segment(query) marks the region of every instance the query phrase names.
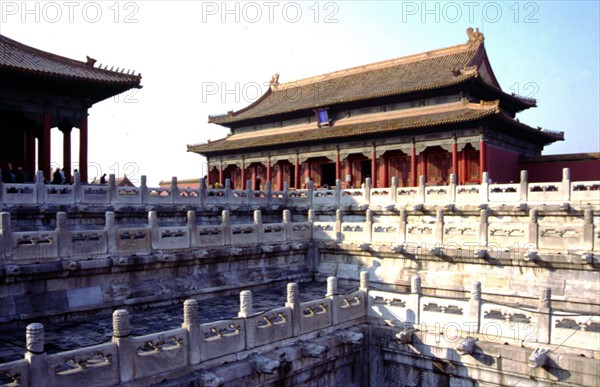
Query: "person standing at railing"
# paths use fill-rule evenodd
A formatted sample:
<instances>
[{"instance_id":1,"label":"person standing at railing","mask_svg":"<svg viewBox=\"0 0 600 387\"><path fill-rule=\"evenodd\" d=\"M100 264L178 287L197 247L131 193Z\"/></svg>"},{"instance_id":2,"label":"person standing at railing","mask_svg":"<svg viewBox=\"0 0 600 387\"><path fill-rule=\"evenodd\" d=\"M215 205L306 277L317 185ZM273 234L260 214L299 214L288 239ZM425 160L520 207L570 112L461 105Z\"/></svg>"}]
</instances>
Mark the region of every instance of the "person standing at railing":
<instances>
[{"instance_id":1,"label":"person standing at railing","mask_svg":"<svg viewBox=\"0 0 600 387\"><path fill-rule=\"evenodd\" d=\"M2 182L5 183L14 183L15 179L15 175L14 175L12 167L12 163L9 162L6 166L6 167L2 169Z\"/></svg>"},{"instance_id":2,"label":"person standing at railing","mask_svg":"<svg viewBox=\"0 0 600 387\"><path fill-rule=\"evenodd\" d=\"M60 168L57 168L53 174L53 178L51 184L59 185L62 184L62 177L61 173Z\"/></svg>"},{"instance_id":3,"label":"person standing at railing","mask_svg":"<svg viewBox=\"0 0 600 387\"><path fill-rule=\"evenodd\" d=\"M105 185L106 183L106 173L105 173L101 176L100 180L100 184L102 185Z\"/></svg>"}]
</instances>

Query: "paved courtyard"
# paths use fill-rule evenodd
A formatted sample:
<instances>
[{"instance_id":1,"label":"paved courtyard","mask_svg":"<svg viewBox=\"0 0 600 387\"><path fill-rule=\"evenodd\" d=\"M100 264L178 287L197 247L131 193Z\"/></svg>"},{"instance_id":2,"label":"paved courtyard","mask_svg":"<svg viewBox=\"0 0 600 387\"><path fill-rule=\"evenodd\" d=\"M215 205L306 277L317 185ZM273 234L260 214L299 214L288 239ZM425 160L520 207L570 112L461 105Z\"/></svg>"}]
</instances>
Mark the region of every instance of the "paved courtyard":
<instances>
[{"instance_id":1,"label":"paved courtyard","mask_svg":"<svg viewBox=\"0 0 600 387\"><path fill-rule=\"evenodd\" d=\"M45 351L50 354L104 343L110 341L112 336L112 318L108 316L100 316L78 321L52 324L45 327ZM132 312L130 323L132 335L139 336L181 327L183 320L183 303L171 306L149 308ZM239 296L231 296L210 298L198 301L199 309L199 322L203 323L236 317L239 310ZM25 328L0 332L0 363L23 359L25 351ZM285 305L286 299L286 284L281 284L276 286L253 292L253 305L256 313ZM307 301L324 297L326 292L326 283L318 282L312 282L299 285L301 303ZM348 293L357 289L352 286L338 283L338 293Z\"/></svg>"}]
</instances>

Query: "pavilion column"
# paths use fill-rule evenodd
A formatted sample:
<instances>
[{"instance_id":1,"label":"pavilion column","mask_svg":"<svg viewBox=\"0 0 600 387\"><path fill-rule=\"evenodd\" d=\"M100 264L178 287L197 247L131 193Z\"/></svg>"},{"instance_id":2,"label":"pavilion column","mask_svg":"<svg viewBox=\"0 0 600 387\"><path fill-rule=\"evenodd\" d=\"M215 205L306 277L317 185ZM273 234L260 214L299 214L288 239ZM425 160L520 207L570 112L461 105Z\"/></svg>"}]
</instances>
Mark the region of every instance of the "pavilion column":
<instances>
[{"instance_id":1,"label":"pavilion column","mask_svg":"<svg viewBox=\"0 0 600 387\"><path fill-rule=\"evenodd\" d=\"M370 172L371 178L371 183L372 188L378 188L377 179L377 162L375 146L372 147L371 158L371 174Z\"/></svg>"},{"instance_id":2,"label":"pavilion column","mask_svg":"<svg viewBox=\"0 0 600 387\"><path fill-rule=\"evenodd\" d=\"M58 128L63 134L63 166L65 173L65 179L67 183L71 183L71 136L72 126L68 125L62 125Z\"/></svg>"},{"instance_id":3,"label":"pavilion column","mask_svg":"<svg viewBox=\"0 0 600 387\"><path fill-rule=\"evenodd\" d=\"M242 159L241 176L241 189L244 190L247 188L246 185L246 172L245 161L246 160Z\"/></svg>"},{"instance_id":4,"label":"pavilion column","mask_svg":"<svg viewBox=\"0 0 600 387\"><path fill-rule=\"evenodd\" d=\"M251 177L252 185L251 189L253 190L257 189L256 188L257 172L256 165L255 165L251 167Z\"/></svg>"},{"instance_id":5,"label":"pavilion column","mask_svg":"<svg viewBox=\"0 0 600 387\"><path fill-rule=\"evenodd\" d=\"M296 152L295 164L294 169L295 167L294 180L294 188L296 189L300 189L300 175L299 177L300 171L300 167L299 156Z\"/></svg>"},{"instance_id":6,"label":"pavilion column","mask_svg":"<svg viewBox=\"0 0 600 387\"><path fill-rule=\"evenodd\" d=\"M480 181L482 181L484 171L485 172L490 172L488 171L487 170L487 144L484 139L483 134L480 138L480 152L479 154L480 158L479 162L480 166Z\"/></svg>"},{"instance_id":7,"label":"pavilion column","mask_svg":"<svg viewBox=\"0 0 600 387\"><path fill-rule=\"evenodd\" d=\"M223 177L223 166L222 159L219 164L219 177L218 182L222 185L224 184Z\"/></svg>"},{"instance_id":8,"label":"pavilion column","mask_svg":"<svg viewBox=\"0 0 600 387\"><path fill-rule=\"evenodd\" d=\"M336 180L341 180L341 164L340 157L339 148L336 149L335 168L336 182L338 181Z\"/></svg>"},{"instance_id":9,"label":"pavilion column","mask_svg":"<svg viewBox=\"0 0 600 387\"><path fill-rule=\"evenodd\" d=\"M43 123L41 139L41 143L39 148L40 152L39 157L39 167L44 173L44 178L47 180L51 180L52 171L51 170L51 122L52 118L50 113L44 113L43 119Z\"/></svg>"},{"instance_id":10,"label":"pavilion column","mask_svg":"<svg viewBox=\"0 0 600 387\"><path fill-rule=\"evenodd\" d=\"M352 187L352 163L350 155L348 155L346 159L345 176L346 174L346 189L351 189Z\"/></svg>"},{"instance_id":11,"label":"pavilion column","mask_svg":"<svg viewBox=\"0 0 600 387\"><path fill-rule=\"evenodd\" d=\"M84 183L88 183L88 119L87 114L81 118L80 129L80 140L79 153L79 165L80 181Z\"/></svg>"},{"instance_id":12,"label":"pavilion column","mask_svg":"<svg viewBox=\"0 0 600 387\"><path fill-rule=\"evenodd\" d=\"M420 174L424 176L425 176L425 181L427 181L427 160L426 156L425 151L424 151L419 154L419 166Z\"/></svg>"},{"instance_id":13,"label":"pavilion column","mask_svg":"<svg viewBox=\"0 0 600 387\"><path fill-rule=\"evenodd\" d=\"M452 145L452 172L454 175L457 182L459 182L458 169L458 157L457 146L456 139Z\"/></svg>"},{"instance_id":14,"label":"pavilion column","mask_svg":"<svg viewBox=\"0 0 600 387\"><path fill-rule=\"evenodd\" d=\"M212 171L211 168L212 168L210 164L207 159L207 171L205 183L207 187L209 187L211 183L211 179L210 176Z\"/></svg>"},{"instance_id":15,"label":"pavilion column","mask_svg":"<svg viewBox=\"0 0 600 387\"><path fill-rule=\"evenodd\" d=\"M411 180L411 186L416 187L418 179L417 164L416 148L414 142L413 142L411 146L410 155Z\"/></svg>"},{"instance_id":16,"label":"pavilion column","mask_svg":"<svg viewBox=\"0 0 600 387\"><path fill-rule=\"evenodd\" d=\"M278 190L281 191L283 190L284 171L284 166L282 162L279 162L278 167L278 174L277 172L278 178Z\"/></svg>"}]
</instances>

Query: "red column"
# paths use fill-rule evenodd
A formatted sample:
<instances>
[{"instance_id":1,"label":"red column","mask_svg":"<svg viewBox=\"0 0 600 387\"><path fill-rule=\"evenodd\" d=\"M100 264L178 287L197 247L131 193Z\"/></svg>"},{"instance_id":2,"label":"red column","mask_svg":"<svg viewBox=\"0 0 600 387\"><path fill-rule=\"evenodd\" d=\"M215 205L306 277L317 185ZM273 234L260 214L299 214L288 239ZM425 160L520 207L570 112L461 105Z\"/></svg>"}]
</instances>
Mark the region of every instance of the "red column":
<instances>
[{"instance_id":1,"label":"red column","mask_svg":"<svg viewBox=\"0 0 600 387\"><path fill-rule=\"evenodd\" d=\"M39 161L40 164L39 169L44 172L44 176L46 180L51 180L52 171L51 170L51 115L48 113L44 113L43 122L42 134L41 139Z\"/></svg>"},{"instance_id":2,"label":"red column","mask_svg":"<svg viewBox=\"0 0 600 387\"><path fill-rule=\"evenodd\" d=\"M456 181L459 182L458 169L458 159L457 144L453 142L452 147L452 172L455 176Z\"/></svg>"},{"instance_id":3,"label":"red column","mask_svg":"<svg viewBox=\"0 0 600 387\"><path fill-rule=\"evenodd\" d=\"M390 183L389 181L388 170L388 160L386 155L382 155L380 158L380 184L381 188L384 188L389 187Z\"/></svg>"},{"instance_id":4,"label":"red column","mask_svg":"<svg viewBox=\"0 0 600 387\"><path fill-rule=\"evenodd\" d=\"M295 164L294 169L295 167L294 180L294 188L296 189L300 189L300 178L299 173L300 175L300 170L299 157L297 153L296 155Z\"/></svg>"},{"instance_id":5,"label":"red column","mask_svg":"<svg viewBox=\"0 0 600 387\"><path fill-rule=\"evenodd\" d=\"M370 172L371 178L371 185L374 189L378 187L377 180L377 161L375 148L373 147L371 154L371 174Z\"/></svg>"},{"instance_id":6,"label":"red column","mask_svg":"<svg viewBox=\"0 0 600 387\"><path fill-rule=\"evenodd\" d=\"M211 183L211 179L210 177L212 169L211 165L210 165L207 160L207 171L205 183L207 187L209 187Z\"/></svg>"},{"instance_id":7,"label":"red column","mask_svg":"<svg viewBox=\"0 0 600 387\"><path fill-rule=\"evenodd\" d=\"M350 176L350 181L346 181L346 189L351 189L352 187L352 162L349 154L346 159L346 163L345 174L346 176Z\"/></svg>"},{"instance_id":8,"label":"red column","mask_svg":"<svg viewBox=\"0 0 600 387\"><path fill-rule=\"evenodd\" d=\"M257 172L256 165L255 165L251 167L251 190L255 190L256 188Z\"/></svg>"},{"instance_id":9,"label":"red column","mask_svg":"<svg viewBox=\"0 0 600 387\"><path fill-rule=\"evenodd\" d=\"M281 191L283 190L284 171L284 167L282 162L279 162L278 167L278 174L277 172L278 178L278 190Z\"/></svg>"},{"instance_id":10,"label":"red column","mask_svg":"<svg viewBox=\"0 0 600 387\"><path fill-rule=\"evenodd\" d=\"M221 161L219 165L219 171L218 169L219 175L219 183L222 185L224 185L223 176L223 165Z\"/></svg>"},{"instance_id":11,"label":"red column","mask_svg":"<svg viewBox=\"0 0 600 387\"><path fill-rule=\"evenodd\" d=\"M80 138L79 161L79 167L80 179L82 183L88 183L88 119L87 115L81 118L80 129Z\"/></svg>"},{"instance_id":12,"label":"red column","mask_svg":"<svg viewBox=\"0 0 600 387\"><path fill-rule=\"evenodd\" d=\"M425 180L427 183L427 163L425 151L419 155L419 166L420 174L424 176L425 176Z\"/></svg>"},{"instance_id":13,"label":"red column","mask_svg":"<svg viewBox=\"0 0 600 387\"><path fill-rule=\"evenodd\" d=\"M340 159L339 148L336 153L335 165L336 181L337 183L337 180L341 180L341 163Z\"/></svg>"},{"instance_id":14,"label":"red column","mask_svg":"<svg viewBox=\"0 0 600 387\"><path fill-rule=\"evenodd\" d=\"M479 162L480 166L480 181L482 181L483 176L483 172L488 172L487 169L487 145L484 140L484 138L480 139L480 155L479 153L480 158Z\"/></svg>"},{"instance_id":15,"label":"red column","mask_svg":"<svg viewBox=\"0 0 600 387\"><path fill-rule=\"evenodd\" d=\"M246 161L242 160L241 174L241 178L242 182L241 183L241 188L242 190L246 189L246 171L245 162Z\"/></svg>"},{"instance_id":16,"label":"red column","mask_svg":"<svg viewBox=\"0 0 600 387\"><path fill-rule=\"evenodd\" d=\"M59 129L63 132L63 166L65 173L65 178L67 183L71 183L71 133L72 127L64 127Z\"/></svg>"},{"instance_id":17,"label":"red column","mask_svg":"<svg viewBox=\"0 0 600 387\"><path fill-rule=\"evenodd\" d=\"M411 147L410 159L411 175L411 186L416 187L418 179L417 174L418 174L417 169L416 149L414 145L414 143Z\"/></svg>"}]
</instances>

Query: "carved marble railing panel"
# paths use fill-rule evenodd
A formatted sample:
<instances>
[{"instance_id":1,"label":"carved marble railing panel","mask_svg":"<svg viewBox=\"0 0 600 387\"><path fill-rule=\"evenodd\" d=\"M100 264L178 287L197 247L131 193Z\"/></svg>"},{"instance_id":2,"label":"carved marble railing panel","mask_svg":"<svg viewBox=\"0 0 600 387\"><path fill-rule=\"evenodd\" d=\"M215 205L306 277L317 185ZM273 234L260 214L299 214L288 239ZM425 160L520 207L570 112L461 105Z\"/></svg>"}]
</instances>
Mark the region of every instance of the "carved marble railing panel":
<instances>
[{"instance_id":1,"label":"carved marble railing panel","mask_svg":"<svg viewBox=\"0 0 600 387\"><path fill-rule=\"evenodd\" d=\"M560 202L562 199L561 187L561 183L528 183L528 191L527 202Z\"/></svg>"},{"instance_id":2,"label":"carved marble railing panel","mask_svg":"<svg viewBox=\"0 0 600 387\"><path fill-rule=\"evenodd\" d=\"M270 224L263 224L262 231L263 242L268 243L280 242L285 241L286 237L285 232L285 225L282 223L272 223Z\"/></svg>"},{"instance_id":3,"label":"carved marble railing panel","mask_svg":"<svg viewBox=\"0 0 600 387\"><path fill-rule=\"evenodd\" d=\"M226 191L223 189L207 189L206 192L206 196L205 201L206 203L215 204L227 204L229 199L226 194ZM243 203L243 199L237 199L239 203Z\"/></svg>"},{"instance_id":4,"label":"carved marble railing panel","mask_svg":"<svg viewBox=\"0 0 600 387\"><path fill-rule=\"evenodd\" d=\"M200 226L197 228L198 238L198 242L199 246L203 247L214 246L219 246L223 245L224 241L224 230L223 226L219 225L215 225L211 226Z\"/></svg>"},{"instance_id":5,"label":"carved marble railing panel","mask_svg":"<svg viewBox=\"0 0 600 387\"><path fill-rule=\"evenodd\" d=\"M300 334L315 331L332 325L332 301L328 298L324 298L300 303Z\"/></svg>"},{"instance_id":6,"label":"carved marble railing panel","mask_svg":"<svg viewBox=\"0 0 600 387\"><path fill-rule=\"evenodd\" d=\"M135 187L116 187L116 201L121 204L142 204L142 189Z\"/></svg>"},{"instance_id":7,"label":"carved marble railing panel","mask_svg":"<svg viewBox=\"0 0 600 387\"><path fill-rule=\"evenodd\" d=\"M481 307L480 316L480 333L495 338L495 341L503 341L512 344L519 344L524 341L527 342L538 342L538 337L540 330L538 323L538 312L531 308L519 308L506 306L489 302L484 302Z\"/></svg>"},{"instance_id":8,"label":"carved marble railing panel","mask_svg":"<svg viewBox=\"0 0 600 387\"><path fill-rule=\"evenodd\" d=\"M252 204L264 205L268 203L268 200L269 196L267 191L259 190L255 190L257 191L251 191L251 195L249 198L249 203Z\"/></svg>"},{"instance_id":9,"label":"carved marble railing panel","mask_svg":"<svg viewBox=\"0 0 600 387\"><path fill-rule=\"evenodd\" d=\"M289 205L299 206L310 205L312 196L308 190L294 190L288 192L287 200Z\"/></svg>"},{"instance_id":10,"label":"carved marble railing panel","mask_svg":"<svg viewBox=\"0 0 600 387\"><path fill-rule=\"evenodd\" d=\"M341 242L349 243L356 242L360 243L363 242L370 242L369 234L366 229L367 225L361 222L343 222L341 225Z\"/></svg>"},{"instance_id":11,"label":"carved marble railing panel","mask_svg":"<svg viewBox=\"0 0 600 387\"><path fill-rule=\"evenodd\" d=\"M231 225L231 245L241 245L256 244L258 240L257 233L257 229L256 225L252 224L238 224L234 225Z\"/></svg>"},{"instance_id":12,"label":"carved marble railing panel","mask_svg":"<svg viewBox=\"0 0 600 387\"><path fill-rule=\"evenodd\" d=\"M422 243L433 244L437 242L435 235L435 230L436 224L432 221L424 221L419 223L415 222L411 222L407 223L406 230L406 242L422 244Z\"/></svg>"},{"instance_id":13,"label":"carved marble railing panel","mask_svg":"<svg viewBox=\"0 0 600 387\"><path fill-rule=\"evenodd\" d=\"M551 318L551 344L563 346L579 348L597 351L599 347L600 339L600 315L575 315L558 312L554 312Z\"/></svg>"},{"instance_id":14,"label":"carved marble railing panel","mask_svg":"<svg viewBox=\"0 0 600 387\"><path fill-rule=\"evenodd\" d=\"M299 222L291 224L291 234L289 237L290 240L310 240L312 233L311 228L312 230L312 224L309 222Z\"/></svg>"},{"instance_id":15,"label":"carved marble railing panel","mask_svg":"<svg viewBox=\"0 0 600 387\"><path fill-rule=\"evenodd\" d=\"M341 205L361 205L366 203L365 193L363 189L347 189L341 191L339 200Z\"/></svg>"},{"instance_id":16,"label":"carved marble railing panel","mask_svg":"<svg viewBox=\"0 0 600 387\"><path fill-rule=\"evenodd\" d=\"M246 340L244 323L244 319L233 319L231 320L223 320L200 325L200 337L201 343L200 345L201 361L213 358L217 358L226 355L239 352L245 349Z\"/></svg>"},{"instance_id":17,"label":"carved marble railing panel","mask_svg":"<svg viewBox=\"0 0 600 387\"><path fill-rule=\"evenodd\" d=\"M418 324L418 310L414 310L410 307L414 304L414 299L417 295L393 293L373 290L370 290L368 294L369 300L368 316L385 320L389 320L392 324L396 322Z\"/></svg>"},{"instance_id":18,"label":"carved marble railing panel","mask_svg":"<svg viewBox=\"0 0 600 387\"><path fill-rule=\"evenodd\" d=\"M570 188L570 201L594 202L598 202L600 195L600 181L586 181L584 182L572 182Z\"/></svg>"},{"instance_id":19,"label":"carved marble railing panel","mask_svg":"<svg viewBox=\"0 0 600 387\"><path fill-rule=\"evenodd\" d=\"M69 232L68 240L70 243L69 249L71 257L76 260L81 260L92 259L100 255L108 253L108 247L107 232L103 230L79 230Z\"/></svg>"},{"instance_id":20,"label":"carved marble railing panel","mask_svg":"<svg viewBox=\"0 0 600 387\"><path fill-rule=\"evenodd\" d=\"M159 227L158 232L158 239L159 237L158 245L159 249L185 249L190 247L190 235L188 227Z\"/></svg>"},{"instance_id":21,"label":"carved marble railing panel","mask_svg":"<svg viewBox=\"0 0 600 387\"><path fill-rule=\"evenodd\" d=\"M559 220L550 224L539 223L538 246L541 249L551 249L555 250L574 249L583 249L584 239L584 235L583 224L569 223L561 223Z\"/></svg>"},{"instance_id":22,"label":"carved marble railing panel","mask_svg":"<svg viewBox=\"0 0 600 387\"><path fill-rule=\"evenodd\" d=\"M110 203L109 188L107 185L83 185L81 196L82 194L81 202L88 204L106 204Z\"/></svg>"},{"instance_id":23,"label":"carved marble railing panel","mask_svg":"<svg viewBox=\"0 0 600 387\"><path fill-rule=\"evenodd\" d=\"M419 187L402 187L397 189L397 200L396 200L398 204L413 203L423 203L423 197L419 193Z\"/></svg>"},{"instance_id":24,"label":"carved marble railing panel","mask_svg":"<svg viewBox=\"0 0 600 387\"><path fill-rule=\"evenodd\" d=\"M272 205L285 205L287 202L287 191L272 191L269 198L269 204Z\"/></svg>"},{"instance_id":25,"label":"carved marble railing panel","mask_svg":"<svg viewBox=\"0 0 600 387\"><path fill-rule=\"evenodd\" d=\"M452 327L460 327L461 330L470 323L468 310L469 306L468 301L431 297L420 297L419 313L420 323L425 325L429 328L440 331Z\"/></svg>"},{"instance_id":26,"label":"carved marble railing panel","mask_svg":"<svg viewBox=\"0 0 600 387\"><path fill-rule=\"evenodd\" d=\"M375 205L384 205L388 204L393 203L393 199L392 192L393 188L372 188L370 191L370 204Z\"/></svg>"},{"instance_id":27,"label":"carved marble railing panel","mask_svg":"<svg viewBox=\"0 0 600 387\"><path fill-rule=\"evenodd\" d=\"M292 316L291 308L287 307L281 307L264 312L252 317L246 318L245 322L246 326L246 349L250 349L259 346L292 337L293 333Z\"/></svg>"},{"instance_id":28,"label":"carved marble railing panel","mask_svg":"<svg viewBox=\"0 0 600 387\"><path fill-rule=\"evenodd\" d=\"M448 247L453 244L461 247L466 244L468 245L479 244L479 231L480 227L479 223L476 223L477 218L471 217L471 219L458 217L451 217L449 216L444 218L443 243Z\"/></svg>"},{"instance_id":29,"label":"carved marble railing panel","mask_svg":"<svg viewBox=\"0 0 600 387\"><path fill-rule=\"evenodd\" d=\"M313 239L320 240L337 241L336 223L334 222L313 222Z\"/></svg>"},{"instance_id":30,"label":"carved marble railing panel","mask_svg":"<svg viewBox=\"0 0 600 387\"><path fill-rule=\"evenodd\" d=\"M312 191L312 203L316 205L320 205L335 204L336 202L336 191L329 189L318 189Z\"/></svg>"},{"instance_id":31,"label":"carved marble railing panel","mask_svg":"<svg viewBox=\"0 0 600 387\"><path fill-rule=\"evenodd\" d=\"M201 190L196 188L179 188L177 196L174 197L175 204L200 204L202 201Z\"/></svg>"},{"instance_id":32,"label":"carved marble railing panel","mask_svg":"<svg viewBox=\"0 0 600 387\"><path fill-rule=\"evenodd\" d=\"M388 244L389 243L403 243L403 232L401 232L399 223L372 223L371 241L374 243Z\"/></svg>"},{"instance_id":33,"label":"carved marble railing panel","mask_svg":"<svg viewBox=\"0 0 600 387\"><path fill-rule=\"evenodd\" d=\"M230 192L229 202L233 204L246 204L250 203L250 199L248 196L248 191L246 190L231 190Z\"/></svg>"},{"instance_id":34,"label":"carved marble railing panel","mask_svg":"<svg viewBox=\"0 0 600 387\"><path fill-rule=\"evenodd\" d=\"M44 202L50 204L75 204L75 187L72 185L45 185L44 188Z\"/></svg>"},{"instance_id":35,"label":"carved marble railing panel","mask_svg":"<svg viewBox=\"0 0 600 387\"><path fill-rule=\"evenodd\" d=\"M116 241L117 250L119 255L148 254L152 251L151 237L151 233L149 228L138 227L140 228L122 228L117 230Z\"/></svg>"},{"instance_id":36,"label":"carved marble railing panel","mask_svg":"<svg viewBox=\"0 0 600 387\"><path fill-rule=\"evenodd\" d=\"M147 200L148 204L174 204L173 190L170 188L148 188L147 195Z\"/></svg>"},{"instance_id":37,"label":"carved marble railing panel","mask_svg":"<svg viewBox=\"0 0 600 387\"><path fill-rule=\"evenodd\" d=\"M447 203L451 202L451 197L450 192L452 188L451 186L426 186L425 189L425 203Z\"/></svg>"},{"instance_id":38,"label":"carved marble railing panel","mask_svg":"<svg viewBox=\"0 0 600 387\"><path fill-rule=\"evenodd\" d=\"M34 231L30 232L12 232L12 258L15 263L24 264L50 262L58 259L58 235L56 231Z\"/></svg>"},{"instance_id":39,"label":"carved marble railing panel","mask_svg":"<svg viewBox=\"0 0 600 387\"><path fill-rule=\"evenodd\" d=\"M455 198L456 203L477 203L481 202L481 186L477 185L457 185L456 188L456 200Z\"/></svg>"},{"instance_id":40,"label":"carved marble railing panel","mask_svg":"<svg viewBox=\"0 0 600 387\"><path fill-rule=\"evenodd\" d=\"M520 184L493 184L489 186L488 198L489 202L503 202L501 203L519 202L520 196Z\"/></svg>"},{"instance_id":41,"label":"carved marble railing panel","mask_svg":"<svg viewBox=\"0 0 600 387\"><path fill-rule=\"evenodd\" d=\"M497 246L502 249L519 248L528 245L529 241L529 224L519 222L523 219L516 219L513 217L507 217L503 219L494 219L490 218L490 223L488 227L488 243Z\"/></svg>"},{"instance_id":42,"label":"carved marble railing panel","mask_svg":"<svg viewBox=\"0 0 600 387\"><path fill-rule=\"evenodd\" d=\"M187 330L180 328L167 331L132 338L132 344L135 352L134 359L134 367L135 379L139 379L157 374L182 368L186 366L188 361L187 356L189 346Z\"/></svg>"},{"instance_id":43,"label":"carved marble railing panel","mask_svg":"<svg viewBox=\"0 0 600 387\"><path fill-rule=\"evenodd\" d=\"M29 386L29 362L25 359L6 363L0 363L0 386Z\"/></svg>"},{"instance_id":44,"label":"carved marble railing panel","mask_svg":"<svg viewBox=\"0 0 600 387\"><path fill-rule=\"evenodd\" d=\"M2 195L2 202L6 204L32 204L37 203L37 186L34 184L4 184L3 182L2 186L3 190Z\"/></svg>"},{"instance_id":45,"label":"carved marble railing panel","mask_svg":"<svg viewBox=\"0 0 600 387\"><path fill-rule=\"evenodd\" d=\"M55 354L47 356L47 365L49 376L53 382L49 385L62 386L72 386L79 385L85 380L85 387L99 387L119 384L119 363L118 346L113 343L107 343L89 347Z\"/></svg>"},{"instance_id":46,"label":"carved marble railing panel","mask_svg":"<svg viewBox=\"0 0 600 387\"><path fill-rule=\"evenodd\" d=\"M356 291L346 295L340 295L338 299L339 301L339 307L338 311L339 321L349 321L365 316L366 310L366 296L365 292L361 290Z\"/></svg>"}]
</instances>

